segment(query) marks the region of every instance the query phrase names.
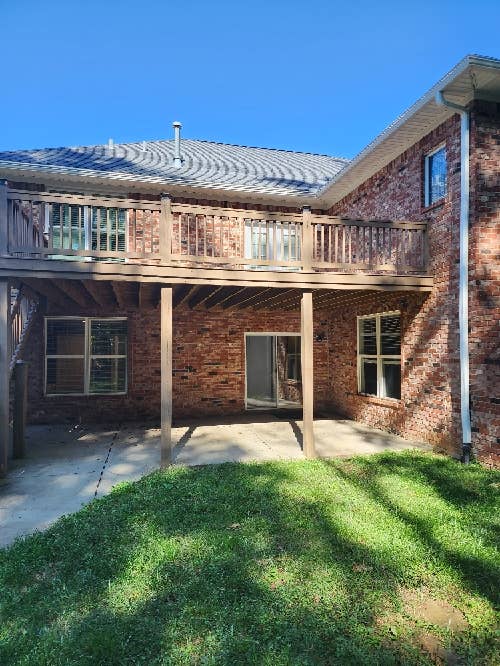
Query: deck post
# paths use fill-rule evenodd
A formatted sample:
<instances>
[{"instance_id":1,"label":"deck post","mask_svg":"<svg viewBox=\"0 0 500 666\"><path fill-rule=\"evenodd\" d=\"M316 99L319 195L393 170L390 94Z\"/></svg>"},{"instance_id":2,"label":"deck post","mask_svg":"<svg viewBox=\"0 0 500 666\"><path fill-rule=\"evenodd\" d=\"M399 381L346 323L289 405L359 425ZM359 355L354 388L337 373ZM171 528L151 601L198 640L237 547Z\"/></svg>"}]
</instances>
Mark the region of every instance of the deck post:
<instances>
[{"instance_id":1,"label":"deck post","mask_svg":"<svg viewBox=\"0 0 500 666\"><path fill-rule=\"evenodd\" d=\"M10 286L8 280L4 278L0 278L0 477L5 476L7 469L7 461L10 435L9 412L10 357Z\"/></svg>"},{"instance_id":2,"label":"deck post","mask_svg":"<svg viewBox=\"0 0 500 666\"><path fill-rule=\"evenodd\" d=\"M7 181L0 179L0 256L8 255L8 211L7 188Z\"/></svg>"},{"instance_id":3,"label":"deck post","mask_svg":"<svg viewBox=\"0 0 500 666\"><path fill-rule=\"evenodd\" d=\"M161 454L160 461L161 468L167 468L172 462L172 437L171 433L172 425L172 345L173 329L172 314L173 310L172 301L172 287L165 287L161 289L161 344L161 441L160 450Z\"/></svg>"},{"instance_id":4,"label":"deck post","mask_svg":"<svg viewBox=\"0 0 500 666\"><path fill-rule=\"evenodd\" d=\"M14 368L14 404L13 427L13 458L23 458L25 454L25 442L26 422L27 400L28 372L28 364L24 361L17 361Z\"/></svg>"},{"instance_id":5,"label":"deck post","mask_svg":"<svg viewBox=\"0 0 500 666\"><path fill-rule=\"evenodd\" d=\"M303 293L301 301L301 348L302 382L303 422L303 452L306 458L313 458L316 456L313 426L314 394L313 359L313 312L312 291Z\"/></svg>"},{"instance_id":6,"label":"deck post","mask_svg":"<svg viewBox=\"0 0 500 666\"><path fill-rule=\"evenodd\" d=\"M169 194L163 193L161 197L160 227L159 228L159 249L161 257L168 262L170 261L172 250L172 221L171 198Z\"/></svg>"},{"instance_id":7,"label":"deck post","mask_svg":"<svg viewBox=\"0 0 500 666\"><path fill-rule=\"evenodd\" d=\"M302 224L302 249L301 247L302 270L306 272L312 272L313 254L313 242L314 244L313 234L312 215L310 206L304 206L302 210L303 223Z\"/></svg>"}]
</instances>

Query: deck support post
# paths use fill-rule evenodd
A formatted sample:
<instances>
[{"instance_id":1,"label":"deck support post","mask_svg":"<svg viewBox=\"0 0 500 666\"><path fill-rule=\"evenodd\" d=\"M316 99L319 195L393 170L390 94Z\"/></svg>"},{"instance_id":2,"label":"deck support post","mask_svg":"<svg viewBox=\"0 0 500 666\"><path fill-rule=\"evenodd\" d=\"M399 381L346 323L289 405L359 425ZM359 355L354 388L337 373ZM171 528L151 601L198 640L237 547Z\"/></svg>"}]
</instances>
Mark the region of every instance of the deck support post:
<instances>
[{"instance_id":1,"label":"deck support post","mask_svg":"<svg viewBox=\"0 0 500 666\"><path fill-rule=\"evenodd\" d=\"M306 458L312 458L316 457L313 426L314 396L313 355L313 311L312 292L306 292L302 294L301 305L301 348L302 382L303 422L303 452Z\"/></svg>"},{"instance_id":2,"label":"deck support post","mask_svg":"<svg viewBox=\"0 0 500 666\"><path fill-rule=\"evenodd\" d=\"M172 212L171 198L169 194L163 193L161 196L161 207L159 233L159 249L162 259L168 262L170 259L172 251L172 223L173 219Z\"/></svg>"},{"instance_id":3,"label":"deck support post","mask_svg":"<svg viewBox=\"0 0 500 666\"><path fill-rule=\"evenodd\" d=\"M161 468L167 468L172 462L172 353L173 325L172 316L173 312L172 299L172 287L163 287L161 290L161 332L160 341L161 347L161 425L160 464Z\"/></svg>"},{"instance_id":4,"label":"deck support post","mask_svg":"<svg viewBox=\"0 0 500 666\"><path fill-rule=\"evenodd\" d=\"M0 278L0 477L5 476L7 471L7 463L10 435L9 410L10 358L10 286L7 279Z\"/></svg>"},{"instance_id":5,"label":"deck support post","mask_svg":"<svg viewBox=\"0 0 500 666\"><path fill-rule=\"evenodd\" d=\"M17 361L14 368L14 404L13 427L13 458L23 458L25 454L25 441L26 423L27 401L28 373L28 364L24 361Z\"/></svg>"}]
</instances>

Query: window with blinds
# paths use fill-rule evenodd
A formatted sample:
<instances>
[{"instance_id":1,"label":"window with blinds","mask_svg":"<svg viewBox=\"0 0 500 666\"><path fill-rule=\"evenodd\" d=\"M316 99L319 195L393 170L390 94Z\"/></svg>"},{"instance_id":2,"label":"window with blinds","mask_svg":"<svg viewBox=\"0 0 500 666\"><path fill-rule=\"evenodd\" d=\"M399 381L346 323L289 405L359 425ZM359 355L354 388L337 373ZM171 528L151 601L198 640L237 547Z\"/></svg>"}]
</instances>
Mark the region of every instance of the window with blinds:
<instances>
[{"instance_id":1,"label":"window with blinds","mask_svg":"<svg viewBox=\"0 0 500 666\"><path fill-rule=\"evenodd\" d=\"M382 397L400 399L401 395L401 335L400 312L392 312L360 317L358 317L358 387L360 393Z\"/></svg>"},{"instance_id":2,"label":"window with blinds","mask_svg":"<svg viewBox=\"0 0 500 666\"><path fill-rule=\"evenodd\" d=\"M47 395L76 394L124 394L127 389L127 320L123 318L102 319L70 317L46 318L45 389Z\"/></svg>"},{"instance_id":3,"label":"window with blinds","mask_svg":"<svg viewBox=\"0 0 500 666\"><path fill-rule=\"evenodd\" d=\"M50 204L49 209L49 216L52 239L52 246L56 249L71 250L116 251L125 252L127 248L127 210L119 208L74 205L70 204Z\"/></svg>"}]
</instances>

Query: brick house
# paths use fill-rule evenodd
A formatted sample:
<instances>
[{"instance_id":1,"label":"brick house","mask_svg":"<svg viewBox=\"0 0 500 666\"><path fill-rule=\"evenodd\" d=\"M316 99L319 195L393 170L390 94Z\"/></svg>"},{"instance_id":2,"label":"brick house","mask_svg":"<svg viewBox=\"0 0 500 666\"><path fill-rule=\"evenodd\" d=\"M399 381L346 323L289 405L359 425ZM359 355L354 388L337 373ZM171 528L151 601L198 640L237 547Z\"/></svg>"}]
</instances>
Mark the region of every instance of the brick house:
<instances>
[{"instance_id":1,"label":"brick house","mask_svg":"<svg viewBox=\"0 0 500 666\"><path fill-rule=\"evenodd\" d=\"M180 139L180 125L174 122L175 140L0 153L0 471L6 473L11 421L22 420L23 366L28 368L27 416L31 423L128 419L162 419L162 462L171 460L171 417L237 413L252 409L303 409L305 454L314 455L313 412L329 411L414 439L422 440L457 456L472 453L484 462L500 463L499 329L500 265L500 60L469 55L351 161L324 156Z\"/></svg>"}]
</instances>

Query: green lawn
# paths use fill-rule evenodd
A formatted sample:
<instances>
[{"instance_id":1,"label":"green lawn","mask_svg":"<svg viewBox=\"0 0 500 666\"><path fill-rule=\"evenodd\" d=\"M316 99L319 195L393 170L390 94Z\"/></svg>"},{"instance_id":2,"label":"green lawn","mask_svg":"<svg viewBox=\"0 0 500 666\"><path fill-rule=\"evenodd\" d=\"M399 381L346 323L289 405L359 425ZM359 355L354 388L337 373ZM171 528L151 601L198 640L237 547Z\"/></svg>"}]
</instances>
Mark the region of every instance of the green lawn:
<instances>
[{"instance_id":1,"label":"green lawn","mask_svg":"<svg viewBox=\"0 0 500 666\"><path fill-rule=\"evenodd\" d=\"M500 474L475 465L463 466L447 458L424 453L406 452L347 460L225 465L176 469L152 474L137 483L121 485L110 495L61 520L51 529L23 540L0 552L0 664L11 664L272 664L423 664L427 663L498 664L500 657L495 636L500 585L500 560L498 551Z\"/></svg>"}]
</instances>

